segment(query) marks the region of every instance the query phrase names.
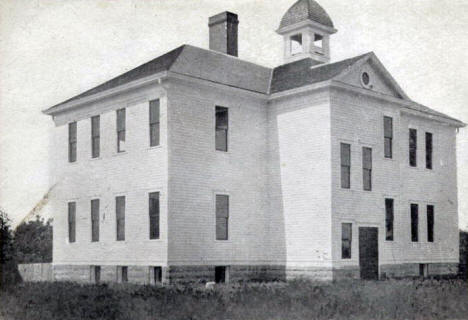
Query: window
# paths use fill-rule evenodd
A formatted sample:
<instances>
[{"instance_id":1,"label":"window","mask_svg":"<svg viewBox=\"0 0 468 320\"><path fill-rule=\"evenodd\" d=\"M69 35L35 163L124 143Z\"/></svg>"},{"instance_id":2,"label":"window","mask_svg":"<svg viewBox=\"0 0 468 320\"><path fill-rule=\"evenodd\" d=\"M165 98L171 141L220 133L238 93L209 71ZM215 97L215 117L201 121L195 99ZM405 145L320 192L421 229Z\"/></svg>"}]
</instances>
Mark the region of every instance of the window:
<instances>
[{"instance_id":1,"label":"window","mask_svg":"<svg viewBox=\"0 0 468 320\"><path fill-rule=\"evenodd\" d=\"M428 169L432 169L432 163L433 143L433 137L432 133L427 132L425 133L425 137L426 157L426 168Z\"/></svg>"},{"instance_id":2,"label":"window","mask_svg":"<svg viewBox=\"0 0 468 320\"><path fill-rule=\"evenodd\" d=\"M297 34L290 37L291 53L291 55L295 55L303 52L302 41L302 34Z\"/></svg>"},{"instance_id":3,"label":"window","mask_svg":"<svg viewBox=\"0 0 468 320\"><path fill-rule=\"evenodd\" d=\"M225 195L216 195L216 240L228 240L228 229L229 209L229 196Z\"/></svg>"},{"instance_id":4,"label":"window","mask_svg":"<svg viewBox=\"0 0 468 320\"><path fill-rule=\"evenodd\" d=\"M352 233L352 224L350 223L342 223L342 259L350 259L351 257L351 253Z\"/></svg>"},{"instance_id":5,"label":"window","mask_svg":"<svg viewBox=\"0 0 468 320\"><path fill-rule=\"evenodd\" d=\"M99 115L91 118L91 133L92 153L92 158L96 158L100 156L100 117Z\"/></svg>"},{"instance_id":6,"label":"window","mask_svg":"<svg viewBox=\"0 0 468 320\"><path fill-rule=\"evenodd\" d=\"M74 243L76 240L76 203L74 202L69 202L68 205L68 238L70 243Z\"/></svg>"},{"instance_id":7,"label":"window","mask_svg":"<svg viewBox=\"0 0 468 320\"><path fill-rule=\"evenodd\" d=\"M117 110L117 152L124 152L125 150L126 129L126 110L124 109L121 109Z\"/></svg>"},{"instance_id":8,"label":"window","mask_svg":"<svg viewBox=\"0 0 468 320\"><path fill-rule=\"evenodd\" d=\"M384 119L384 157L387 158L392 158L392 149L393 131L393 127L392 118L390 117L385 116Z\"/></svg>"},{"instance_id":9,"label":"window","mask_svg":"<svg viewBox=\"0 0 468 320\"><path fill-rule=\"evenodd\" d=\"M149 211L150 231L149 229L150 235L150 239L159 239L159 213L160 209L159 202L159 194L160 193L156 192L154 193L150 193L149 196Z\"/></svg>"},{"instance_id":10,"label":"window","mask_svg":"<svg viewBox=\"0 0 468 320\"><path fill-rule=\"evenodd\" d=\"M120 197L116 197L116 229L117 241L121 241L125 240L125 197L123 196L118 196Z\"/></svg>"},{"instance_id":11,"label":"window","mask_svg":"<svg viewBox=\"0 0 468 320\"><path fill-rule=\"evenodd\" d=\"M386 235L386 240L389 241L393 241L394 239L393 233L394 219L394 200L392 199L385 199L385 215Z\"/></svg>"},{"instance_id":12,"label":"window","mask_svg":"<svg viewBox=\"0 0 468 320\"><path fill-rule=\"evenodd\" d=\"M69 162L74 162L76 161L77 153L77 123L75 122L71 122L73 123L69 123L69 137L68 154Z\"/></svg>"},{"instance_id":13,"label":"window","mask_svg":"<svg viewBox=\"0 0 468 320\"><path fill-rule=\"evenodd\" d=\"M149 110L149 120L150 140L150 145L151 147L160 145L160 100L158 99L159 100L154 100L150 101Z\"/></svg>"},{"instance_id":14,"label":"window","mask_svg":"<svg viewBox=\"0 0 468 320\"><path fill-rule=\"evenodd\" d=\"M434 242L434 206L432 205L428 205L427 208L427 241L430 242Z\"/></svg>"},{"instance_id":15,"label":"window","mask_svg":"<svg viewBox=\"0 0 468 320\"><path fill-rule=\"evenodd\" d=\"M350 177L351 159L351 155L350 153L351 149L351 145L349 144L341 143L340 147L341 163L341 187L344 188L349 189L350 187Z\"/></svg>"},{"instance_id":16,"label":"window","mask_svg":"<svg viewBox=\"0 0 468 320\"><path fill-rule=\"evenodd\" d=\"M99 207L100 203L98 199L93 199L95 200L91 200L91 230L92 234L91 241L95 242L99 241Z\"/></svg>"},{"instance_id":17,"label":"window","mask_svg":"<svg viewBox=\"0 0 468 320\"><path fill-rule=\"evenodd\" d=\"M418 242L418 205L416 204L411 204L411 240L414 242Z\"/></svg>"},{"instance_id":18,"label":"window","mask_svg":"<svg viewBox=\"0 0 468 320\"><path fill-rule=\"evenodd\" d=\"M128 267L126 266L121 266L116 268L118 273L117 275L118 279L117 279L119 283L124 283L128 282Z\"/></svg>"},{"instance_id":19,"label":"window","mask_svg":"<svg viewBox=\"0 0 468 320\"><path fill-rule=\"evenodd\" d=\"M100 282L101 274L101 267L99 266L91 266L92 277L94 277L94 283L97 284Z\"/></svg>"},{"instance_id":20,"label":"window","mask_svg":"<svg viewBox=\"0 0 468 320\"><path fill-rule=\"evenodd\" d=\"M323 36L319 34L314 34L314 46L320 48L324 47L323 46Z\"/></svg>"},{"instance_id":21,"label":"window","mask_svg":"<svg viewBox=\"0 0 468 320\"><path fill-rule=\"evenodd\" d=\"M409 129L409 165L413 167L417 167L417 130L415 129Z\"/></svg>"},{"instance_id":22,"label":"window","mask_svg":"<svg viewBox=\"0 0 468 320\"><path fill-rule=\"evenodd\" d=\"M363 176L363 189L367 191L371 191L372 189L372 149L367 147L363 147L362 150L362 154Z\"/></svg>"},{"instance_id":23,"label":"window","mask_svg":"<svg viewBox=\"0 0 468 320\"><path fill-rule=\"evenodd\" d=\"M162 281L162 267L150 267L150 274L151 280L150 278L150 283L154 284L161 283Z\"/></svg>"},{"instance_id":24,"label":"window","mask_svg":"<svg viewBox=\"0 0 468 320\"><path fill-rule=\"evenodd\" d=\"M227 152L228 148L228 108L222 107L217 106L215 112L216 117L215 132L216 150L223 151Z\"/></svg>"}]
</instances>

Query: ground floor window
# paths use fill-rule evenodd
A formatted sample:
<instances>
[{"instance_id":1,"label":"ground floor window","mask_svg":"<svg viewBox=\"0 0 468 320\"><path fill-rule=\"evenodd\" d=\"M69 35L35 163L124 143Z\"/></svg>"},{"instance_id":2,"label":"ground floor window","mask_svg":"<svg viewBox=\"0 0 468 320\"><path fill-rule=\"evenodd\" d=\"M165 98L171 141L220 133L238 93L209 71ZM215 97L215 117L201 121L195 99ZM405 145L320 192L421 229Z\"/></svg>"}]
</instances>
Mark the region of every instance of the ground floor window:
<instances>
[{"instance_id":1,"label":"ground floor window","mask_svg":"<svg viewBox=\"0 0 468 320\"><path fill-rule=\"evenodd\" d=\"M99 284L101 279L101 267L99 266L91 266L91 279L95 284Z\"/></svg>"},{"instance_id":2,"label":"ground floor window","mask_svg":"<svg viewBox=\"0 0 468 320\"><path fill-rule=\"evenodd\" d=\"M215 282L218 283L224 283L228 282L228 267L224 266L216 266L215 269Z\"/></svg>"},{"instance_id":3,"label":"ground floor window","mask_svg":"<svg viewBox=\"0 0 468 320\"><path fill-rule=\"evenodd\" d=\"M351 253L352 233L352 224L350 223L342 223L342 259L350 259L351 257Z\"/></svg>"},{"instance_id":4,"label":"ground floor window","mask_svg":"<svg viewBox=\"0 0 468 320\"><path fill-rule=\"evenodd\" d=\"M128 282L128 267L126 266L121 266L117 267L117 282L121 283L125 283Z\"/></svg>"},{"instance_id":5,"label":"ground floor window","mask_svg":"<svg viewBox=\"0 0 468 320\"><path fill-rule=\"evenodd\" d=\"M155 284L161 283L162 281L162 267L158 266L154 266L150 267L150 283Z\"/></svg>"}]
</instances>

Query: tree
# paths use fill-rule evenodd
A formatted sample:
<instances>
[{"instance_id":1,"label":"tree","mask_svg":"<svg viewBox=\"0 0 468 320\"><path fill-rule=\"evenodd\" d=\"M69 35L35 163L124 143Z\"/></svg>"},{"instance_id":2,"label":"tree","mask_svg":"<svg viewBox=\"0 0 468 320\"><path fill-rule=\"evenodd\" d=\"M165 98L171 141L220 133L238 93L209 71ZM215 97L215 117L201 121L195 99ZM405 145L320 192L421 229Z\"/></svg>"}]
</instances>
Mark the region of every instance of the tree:
<instances>
[{"instance_id":1,"label":"tree","mask_svg":"<svg viewBox=\"0 0 468 320\"><path fill-rule=\"evenodd\" d=\"M20 278L17 267L14 255L13 234L10 224L10 221L7 214L4 210L0 208L0 288L4 287L4 286L9 284L16 283Z\"/></svg>"},{"instance_id":2,"label":"tree","mask_svg":"<svg viewBox=\"0 0 468 320\"><path fill-rule=\"evenodd\" d=\"M17 227L14 234L14 240L16 255L16 259L18 263L48 263L52 262L52 225L50 219L46 221L38 216L36 216L36 219L27 222L23 222L19 225Z\"/></svg>"}]
</instances>

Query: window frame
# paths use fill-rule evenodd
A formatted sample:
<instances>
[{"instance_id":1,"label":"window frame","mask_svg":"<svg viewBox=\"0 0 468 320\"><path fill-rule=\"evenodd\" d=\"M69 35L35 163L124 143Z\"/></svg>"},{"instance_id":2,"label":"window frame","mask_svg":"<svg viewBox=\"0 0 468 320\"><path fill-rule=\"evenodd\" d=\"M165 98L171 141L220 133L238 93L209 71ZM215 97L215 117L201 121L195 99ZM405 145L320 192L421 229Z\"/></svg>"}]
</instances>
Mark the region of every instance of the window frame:
<instances>
[{"instance_id":1,"label":"window frame","mask_svg":"<svg viewBox=\"0 0 468 320\"><path fill-rule=\"evenodd\" d=\"M76 241L76 203L75 201L71 201L67 203L68 213L67 217L68 229L68 243L75 243Z\"/></svg>"},{"instance_id":2,"label":"window frame","mask_svg":"<svg viewBox=\"0 0 468 320\"><path fill-rule=\"evenodd\" d=\"M229 237L230 233L229 231L230 223L229 223L231 204L230 206L231 199L230 195L226 193L215 193L214 205L215 209L215 240L218 241L225 242L230 240ZM218 213L218 196L221 197L226 197L227 199L227 213L226 217L219 216ZM219 220L224 219L225 223L225 238L222 238L218 236L218 218Z\"/></svg>"},{"instance_id":3,"label":"window frame","mask_svg":"<svg viewBox=\"0 0 468 320\"><path fill-rule=\"evenodd\" d=\"M433 133L429 132L425 132L425 165L426 169L431 170L433 169Z\"/></svg>"},{"instance_id":4,"label":"window frame","mask_svg":"<svg viewBox=\"0 0 468 320\"><path fill-rule=\"evenodd\" d=\"M221 152L225 152L226 154L229 150L229 125L230 115L229 108L227 107L216 105L214 115L215 113L215 150ZM218 110L221 111L225 111L227 116L226 117L225 121L226 123L224 127L222 124L218 124ZM225 146L225 148L222 148L223 146L218 147L218 141L217 137L218 135L218 131L223 131L225 136L224 140Z\"/></svg>"},{"instance_id":5,"label":"window frame","mask_svg":"<svg viewBox=\"0 0 468 320\"><path fill-rule=\"evenodd\" d=\"M349 143L341 142L340 145L340 185L342 189L351 189L351 165L352 161L351 144ZM348 162L350 163L345 163L347 159L344 159L343 154L344 148L345 148L348 147L349 156L348 157L349 161ZM346 175L346 182L348 183L344 183L343 176L344 172Z\"/></svg>"},{"instance_id":6,"label":"window frame","mask_svg":"<svg viewBox=\"0 0 468 320\"><path fill-rule=\"evenodd\" d=\"M121 108L117 110L116 111L116 127L117 149L117 153L121 153L126 152L125 143L126 145L126 108ZM121 120L119 116L123 118Z\"/></svg>"},{"instance_id":7,"label":"window frame","mask_svg":"<svg viewBox=\"0 0 468 320\"><path fill-rule=\"evenodd\" d=\"M159 240L161 236L161 194L158 190L154 192L149 192L148 195L148 214L149 230L148 228L149 234L149 239L152 240ZM157 195L157 199L158 205L157 214L152 214L151 209L152 204L151 200L154 198L150 197L153 195ZM157 217L157 232L153 233L152 232L152 226L153 228L152 222L152 218L154 218Z\"/></svg>"},{"instance_id":8,"label":"window frame","mask_svg":"<svg viewBox=\"0 0 468 320\"><path fill-rule=\"evenodd\" d=\"M100 115L96 115L96 116L91 117L91 158L95 159L100 157Z\"/></svg>"},{"instance_id":9,"label":"window frame","mask_svg":"<svg viewBox=\"0 0 468 320\"><path fill-rule=\"evenodd\" d=\"M427 226L427 242L432 243L434 242L434 237L435 231L434 233L435 227L435 206L431 204L430 204L426 206ZM432 208L431 209L431 210L428 209Z\"/></svg>"},{"instance_id":10,"label":"window frame","mask_svg":"<svg viewBox=\"0 0 468 320\"><path fill-rule=\"evenodd\" d=\"M353 227L353 223L349 222L342 222L341 225L341 259L344 260L351 260L352 258L352 249ZM345 237L345 227L349 227L349 239ZM347 248L349 255L345 255L346 249L345 244L348 244L349 248Z\"/></svg>"},{"instance_id":11,"label":"window frame","mask_svg":"<svg viewBox=\"0 0 468 320\"><path fill-rule=\"evenodd\" d=\"M410 234L411 238L411 242L415 243L419 242L419 205L415 203L411 203L410 206L410 224L411 232ZM415 208L415 211L413 211L413 208Z\"/></svg>"},{"instance_id":12,"label":"window frame","mask_svg":"<svg viewBox=\"0 0 468 320\"><path fill-rule=\"evenodd\" d=\"M418 150L417 144L418 146L417 139L418 141L417 132L418 130L415 128L409 128L408 135L408 151L409 149L408 156L408 162L410 167L417 167L417 161L418 163L417 156L417 148ZM414 137L412 137L413 132L414 133Z\"/></svg>"},{"instance_id":13,"label":"window frame","mask_svg":"<svg viewBox=\"0 0 468 320\"><path fill-rule=\"evenodd\" d=\"M99 242L100 240L100 199L93 199L90 201L91 211L91 242ZM96 203L97 203L97 208L97 212L92 209L95 209L96 207L92 205ZM97 215L97 220L96 218Z\"/></svg>"},{"instance_id":14,"label":"window frame","mask_svg":"<svg viewBox=\"0 0 468 320\"><path fill-rule=\"evenodd\" d=\"M394 218L395 206L395 202L393 198L385 198L385 241L394 241ZM391 203L391 206L388 205Z\"/></svg>"},{"instance_id":15,"label":"window frame","mask_svg":"<svg viewBox=\"0 0 468 320\"><path fill-rule=\"evenodd\" d=\"M160 136L161 132L160 123L161 109L160 107L161 105L159 97L158 99L150 100L149 103L149 143L150 147L155 147L160 146ZM157 127L156 133L157 131L157 139L153 140L154 137L153 132Z\"/></svg>"},{"instance_id":16,"label":"window frame","mask_svg":"<svg viewBox=\"0 0 468 320\"><path fill-rule=\"evenodd\" d=\"M115 199L115 209L116 229L116 241L125 241L125 221L126 201L126 196L122 195L120 196L116 196ZM123 209L121 214L120 212L120 218L119 215L119 203L118 203L120 199L123 199ZM119 226L123 230L120 234L119 232Z\"/></svg>"},{"instance_id":17,"label":"window frame","mask_svg":"<svg viewBox=\"0 0 468 320\"><path fill-rule=\"evenodd\" d=\"M384 133L384 158L389 159L393 159L393 118L389 116L385 116L383 117ZM388 145L388 150L389 152L387 154L387 143ZM388 124L389 128L387 126Z\"/></svg>"},{"instance_id":18,"label":"window frame","mask_svg":"<svg viewBox=\"0 0 468 320\"><path fill-rule=\"evenodd\" d=\"M372 148L370 147L363 146L362 149L362 175L363 179L362 184L364 192L365 191L372 191L372 169L373 165L372 154ZM367 162L366 159L366 154L367 150L369 152L368 156L369 160ZM366 178L368 177L369 184L367 186L366 182Z\"/></svg>"},{"instance_id":19,"label":"window frame","mask_svg":"<svg viewBox=\"0 0 468 320\"><path fill-rule=\"evenodd\" d=\"M78 122L75 121L68 123L68 161L69 163L73 163L77 161L77 123Z\"/></svg>"}]
</instances>

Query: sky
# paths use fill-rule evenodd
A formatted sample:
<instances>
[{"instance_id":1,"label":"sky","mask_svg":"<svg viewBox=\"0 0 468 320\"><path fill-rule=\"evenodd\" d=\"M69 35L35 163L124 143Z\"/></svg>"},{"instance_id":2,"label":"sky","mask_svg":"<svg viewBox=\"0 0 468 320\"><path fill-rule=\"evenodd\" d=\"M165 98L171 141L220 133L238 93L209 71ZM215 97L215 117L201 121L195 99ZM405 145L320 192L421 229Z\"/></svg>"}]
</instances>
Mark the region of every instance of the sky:
<instances>
[{"instance_id":1,"label":"sky","mask_svg":"<svg viewBox=\"0 0 468 320\"><path fill-rule=\"evenodd\" d=\"M0 204L16 225L31 210L49 188L48 169L48 155L54 150L50 144L53 121L41 111L135 67L185 43L204 48L208 47L208 17L226 10L239 14L239 58L270 67L281 65L283 56L282 38L275 33L282 16L296 0L144 0L0 0ZM334 61L373 51L409 96L413 100L468 123L468 40L466 34L468 27L468 0L352 0L318 0L331 17L339 32L331 37L331 54ZM457 137L458 182L460 227L468 230L468 128L461 130ZM42 213L46 216L51 215L47 206Z\"/></svg>"}]
</instances>

